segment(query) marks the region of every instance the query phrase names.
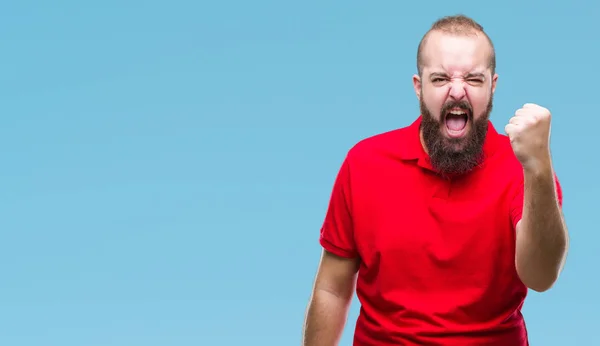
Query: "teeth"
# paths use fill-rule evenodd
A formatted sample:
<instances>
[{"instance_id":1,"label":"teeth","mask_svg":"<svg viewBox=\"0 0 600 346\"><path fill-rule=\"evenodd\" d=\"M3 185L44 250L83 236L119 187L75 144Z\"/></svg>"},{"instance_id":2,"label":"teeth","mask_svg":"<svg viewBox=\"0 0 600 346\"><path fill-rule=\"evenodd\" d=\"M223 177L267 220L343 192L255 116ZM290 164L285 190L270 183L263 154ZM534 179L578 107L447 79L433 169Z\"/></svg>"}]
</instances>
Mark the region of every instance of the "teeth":
<instances>
[{"instance_id":1,"label":"teeth","mask_svg":"<svg viewBox=\"0 0 600 346\"><path fill-rule=\"evenodd\" d=\"M457 115L466 115L466 112L457 110L453 110L449 112L450 114Z\"/></svg>"}]
</instances>

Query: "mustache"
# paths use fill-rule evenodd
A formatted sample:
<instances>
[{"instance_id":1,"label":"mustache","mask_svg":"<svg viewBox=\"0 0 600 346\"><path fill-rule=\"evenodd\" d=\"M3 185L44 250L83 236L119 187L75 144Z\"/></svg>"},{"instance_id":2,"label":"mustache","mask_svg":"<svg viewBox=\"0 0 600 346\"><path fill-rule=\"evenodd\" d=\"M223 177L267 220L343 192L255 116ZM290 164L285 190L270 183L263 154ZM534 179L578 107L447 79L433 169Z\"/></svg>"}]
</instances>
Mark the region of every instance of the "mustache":
<instances>
[{"instance_id":1,"label":"mustache","mask_svg":"<svg viewBox=\"0 0 600 346\"><path fill-rule=\"evenodd\" d=\"M452 109L458 108L459 109L466 111L469 118L472 116L472 108L470 104L466 101L465 100L456 102L451 101L444 104L441 111L441 115L444 116Z\"/></svg>"}]
</instances>

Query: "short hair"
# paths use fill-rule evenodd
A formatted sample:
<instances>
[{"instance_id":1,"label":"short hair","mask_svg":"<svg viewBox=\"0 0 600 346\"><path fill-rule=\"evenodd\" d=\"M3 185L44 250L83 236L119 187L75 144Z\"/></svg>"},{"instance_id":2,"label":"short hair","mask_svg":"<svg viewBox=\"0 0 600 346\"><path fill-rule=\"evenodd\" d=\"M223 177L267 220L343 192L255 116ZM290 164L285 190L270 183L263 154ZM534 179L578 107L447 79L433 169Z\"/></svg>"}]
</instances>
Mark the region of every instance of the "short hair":
<instances>
[{"instance_id":1,"label":"short hair","mask_svg":"<svg viewBox=\"0 0 600 346\"><path fill-rule=\"evenodd\" d=\"M478 22L467 16L462 14L443 17L434 22L431 27L421 40L418 47L417 56L417 68L419 76L422 76L423 62L422 52L430 33L436 31L441 31L441 32L453 35L467 35L477 33L483 34L487 39L491 47L491 54L489 64L493 74L495 73L496 65L496 58L495 49L492 41Z\"/></svg>"}]
</instances>

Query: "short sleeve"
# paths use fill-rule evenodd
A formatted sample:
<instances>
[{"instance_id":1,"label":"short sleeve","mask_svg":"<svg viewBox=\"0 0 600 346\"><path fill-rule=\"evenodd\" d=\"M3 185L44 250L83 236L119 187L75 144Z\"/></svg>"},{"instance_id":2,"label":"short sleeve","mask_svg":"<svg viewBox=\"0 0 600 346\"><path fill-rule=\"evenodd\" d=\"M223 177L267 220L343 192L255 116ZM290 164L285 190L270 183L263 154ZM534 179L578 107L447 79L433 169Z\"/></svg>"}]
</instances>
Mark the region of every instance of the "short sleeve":
<instances>
[{"instance_id":1,"label":"short sleeve","mask_svg":"<svg viewBox=\"0 0 600 346\"><path fill-rule=\"evenodd\" d=\"M334 183L324 221L320 233L320 244L326 250L338 256L349 258L355 257L357 253L354 240L353 223L351 209L351 191L350 170L347 157L341 166Z\"/></svg>"},{"instance_id":2,"label":"short sleeve","mask_svg":"<svg viewBox=\"0 0 600 346\"><path fill-rule=\"evenodd\" d=\"M521 220L522 216L524 200L524 183L522 180L519 185L516 193L514 198L512 199L510 211L512 224L515 229L517 224ZM563 195L562 188L560 184L559 180L556 174L554 176L555 182L558 201L560 207L562 208L563 202Z\"/></svg>"}]
</instances>

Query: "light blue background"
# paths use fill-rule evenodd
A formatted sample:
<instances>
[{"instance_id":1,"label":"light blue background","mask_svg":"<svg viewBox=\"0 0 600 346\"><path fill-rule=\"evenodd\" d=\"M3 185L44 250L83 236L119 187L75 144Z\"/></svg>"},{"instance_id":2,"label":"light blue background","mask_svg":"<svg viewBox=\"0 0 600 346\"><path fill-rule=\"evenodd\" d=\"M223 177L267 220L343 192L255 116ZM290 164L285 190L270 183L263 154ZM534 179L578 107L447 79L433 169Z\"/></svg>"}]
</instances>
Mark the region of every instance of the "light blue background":
<instances>
[{"instance_id":1,"label":"light blue background","mask_svg":"<svg viewBox=\"0 0 600 346\"><path fill-rule=\"evenodd\" d=\"M411 123L419 112L411 83L418 41L433 21L442 16L462 12L480 21L496 43L499 79L493 120L500 132L515 110L530 101L553 110L552 148L557 172L564 188L565 210L571 234L571 249L565 273L551 292L529 295L524 311L533 345L591 345L597 343L598 309L598 194L598 112L599 6L589 3L448 1L407 2L401 1L171 1L110 1L5 1L0 8L1 55L0 192L0 344L13 346L180 345L299 345L304 315L321 249L317 240L335 175L347 150L360 139ZM359 306L355 301L341 345L350 345Z\"/></svg>"}]
</instances>

